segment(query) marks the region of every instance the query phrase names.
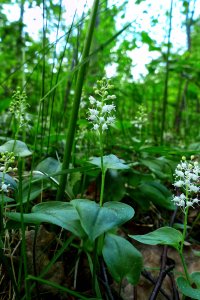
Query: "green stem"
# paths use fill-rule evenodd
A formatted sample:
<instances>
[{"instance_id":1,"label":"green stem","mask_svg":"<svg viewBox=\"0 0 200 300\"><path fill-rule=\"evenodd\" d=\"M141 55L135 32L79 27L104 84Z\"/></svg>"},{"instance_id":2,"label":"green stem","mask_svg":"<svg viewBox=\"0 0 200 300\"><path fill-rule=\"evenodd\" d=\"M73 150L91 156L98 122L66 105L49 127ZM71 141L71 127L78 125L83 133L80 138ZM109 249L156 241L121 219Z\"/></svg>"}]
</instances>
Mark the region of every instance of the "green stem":
<instances>
[{"instance_id":1,"label":"green stem","mask_svg":"<svg viewBox=\"0 0 200 300\"><path fill-rule=\"evenodd\" d=\"M104 193L105 179L106 172L103 170L102 169L101 184L100 199L100 205L102 208L103 204L103 197Z\"/></svg>"},{"instance_id":2,"label":"green stem","mask_svg":"<svg viewBox=\"0 0 200 300\"><path fill-rule=\"evenodd\" d=\"M4 191L2 191L1 197L0 212L0 236L3 237L4 229L4 203L5 205L4 200ZM5 172L3 172L2 178L2 182L1 184L5 183Z\"/></svg>"},{"instance_id":3,"label":"green stem","mask_svg":"<svg viewBox=\"0 0 200 300\"><path fill-rule=\"evenodd\" d=\"M186 236L187 228L187 224L188 212L189 208L188 206L185 210L184 219L184 224L183 235L183 239L181 243L180 251L183 252L183 247Z\"/></svg>"},{"instance_id":4,"label":"green stem","mask_svg":"<svg viewBox=\"0 0 200 300\"><path fill-rule=\"evenodd\" d=\"M179 253L181 260L184 270L186 278L189 284L190 284L190 279L189 274L187 268L187 267L184 256L182 252L179 252Z\"/></svg>"},{"instance_id":5,"label":"green stem","mask_svg":"<svg viewBox=\"0 0 200 300\"><path fill-rule=\"evenodd\" d=\"M100 149L101 161L101 168L102 172L101 177L101 183L100 200L100 206L104 205L103 204L104 188L105 184L105 180L106 170L104 169L103 154L103 138L102 129L100 129L99 132Z\"/></svg>"},{"instance_id":6,"label":"green stem","mask_svg":"<svg viewBox=\"0 0 200 300\"><path fill-rule=\"evenodd\" d=\"M183 235L182 233L183 237L183 238L181 242L179 253L181 259L185 274L187 280L190 285L190 279L186 263L184 258L183 251L184 242L186 237L187 227L187 223L188 213L189 207L186 207L184 217L184 224ZM187 190L186 193L186 199L188 199L187 194Z\"/></svg>"},{"instance_id":7,"label":"green stem","mask_svg":"<svg viewBox=\"0 0 200 300\"><path fill-rule=\"evenodd\" d=\"M19 158L18 165L19 184L18 189L18 200L20 203L21 224L22 239L21 248L21 254L23 258L24 275L25 281L25 285L26 299L29 300L31 299L30 295L29 284L27 280L28 273L27 262L27 257L26 244L25 229L26 229L24 221L23 200L22 202L23 197L22 192L22 176L23 162L21 158Z\"/></svg>"},{"instance_id":8,"label":"green stem","mask_svg":"<svg viewBox=\"0 0 200 300\"><path fill-rule=\"evenodd\" d=\"M77 120L82 90L86 69L87 64L85 63L80 66L78 72L76 86L73 105L71 114L70 116L68 130L66 138L64 155L62 167L62 170L68 169L70 164L71 152L73 144L74 139ZM98 8L99 4L99 0L94 0L93 6L92 8L91 17L87 34L82 55L82 59L81 62L82 62L88 57L92 40L93 33L95 26L95 22ZM57 200L63 200L67 178L67 174L63 174L60 179L58 192L57 193Z\"/></svg>"}]
</instances>

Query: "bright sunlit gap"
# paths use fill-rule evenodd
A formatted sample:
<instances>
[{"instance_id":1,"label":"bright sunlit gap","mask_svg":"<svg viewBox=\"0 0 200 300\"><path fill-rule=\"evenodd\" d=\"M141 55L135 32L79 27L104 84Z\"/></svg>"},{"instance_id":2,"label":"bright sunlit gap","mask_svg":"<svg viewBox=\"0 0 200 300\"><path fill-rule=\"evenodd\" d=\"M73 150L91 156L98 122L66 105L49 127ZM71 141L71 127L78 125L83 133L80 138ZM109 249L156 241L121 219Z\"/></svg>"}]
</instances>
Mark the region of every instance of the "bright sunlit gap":
<instances>
[{"instance_id":1,"label":"bright sunlit gap","mask_svg":"<svg viewBox=\"0 0 200 300\"><path fill-rule=\"evenodd\" d=\"M143 31L147 32L152 39L156 41L158 47L162 44L167 43L167 38L169 27L169 18L166 13L170 8L171 0L159 1L153 1L149 0L143 1L138 5L131 0L129 0L121 14L117 17L116 22L117 31L130 21L132 23L131 34L124 32L119 39L126 39L130 41L137 37L137 47L133 50L129 51L129 56L131 57L133 65L132 72L134 80L137 80L147 74L146 64L150 63L152 59L158 58L160 55L160 51L149 51L148 45L138 40L138 34ZM184 52L186 48L186 32L184 22L185 22L183 14L181 12L183 9L182 2L178 0L175 0L173 4L173 12L171 38L172 50L179 51L180 54ZM28 3L25 3L24 23L27 25L25 29L33 39L37 40L42 29L43 25L43 16L42 5L38 6L33 2L33 7L29 7ZM66 21L66 25L70 26L75 14L80 18L84 11L87 12L89 8L91 8L93 1L91 0L65 0L62 2L65 11L63 16ZM9 21L17 21L20 16L20 7L16 4L12 5L6 4L3 7ZM49 39L51 43L57 39L65 34L60 29L58 35L54 27L49 35ZM116 64L114 63L106 67L108 77L112 77L116 72ZM125 3L121 0L117 1L112 0L108 2L110 6L114 5L119 6ZM196 0L196 7L200 7L200 0ZM194 18L198 17L195 10ZM54 2L58 4L59 0Z\"/></svg>"}]
</instances>

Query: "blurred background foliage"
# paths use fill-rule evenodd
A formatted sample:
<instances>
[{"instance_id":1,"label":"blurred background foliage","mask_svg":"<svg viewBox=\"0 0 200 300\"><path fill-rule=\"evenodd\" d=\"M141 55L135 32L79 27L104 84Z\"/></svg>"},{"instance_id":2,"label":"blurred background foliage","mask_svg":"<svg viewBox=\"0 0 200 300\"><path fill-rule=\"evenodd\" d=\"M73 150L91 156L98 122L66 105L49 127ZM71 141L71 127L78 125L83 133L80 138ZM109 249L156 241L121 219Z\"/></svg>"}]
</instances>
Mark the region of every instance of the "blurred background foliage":
<instances>
[{"instance_id":1,"label":"blurred background foliage","mask_svg":"<svg viewBox=\"0 0 200 300\"><path fill-rule=\"evenodd\" d=\"M77 130L77 152L90 154L91 143L95 147L95 137L88 130L88 126L86 122L88 98L97 79L112 73L112 81L115 87L114 92L117 96L116 104L118 121L107 135L107 149L124 147L136 151L142 146L166 146L184 149L200 150L199 113L200 109L199 98L200 55L199 50L200 41L199 34L199 18L195 17L195 1L185 0L175 1L181 6L180 17L180 24L185 32L185 45L180 49L174 47L171 34L176 16L174 9L175 5L172 1L170 6L164 10L166 21L164 36L160 38L161 42L152 38L151 29L158 25L157 12L154 17L147 1L134 1L139 6L147 2L145 14L150 14L151 24L147 31L143 30L136 31L134 10L132 14L134 19L129 23L124 21L129 1L113 1L101 0L95 25L94 36L90 56L87 61L88 66L83 91L83 99L80 110L80 117ZM63 143L73 99L77 72L88 26L90 7L85 5L82 14L75 14L70 24L66 25L66 12L70 7L70 0L64 6L64 1L42 0L32 1L20 0L8 1L0 4L0 63L1 67L0 86L0 118L1 126L0 139L5 140L11 133L11 119L7 113L13 92L19 87L27 92L29 104L29 116L31 125L27 133L28 143L32 143L34 137L37 136L37 147L44 156L49 153L55 156L55 149L62 154ZM140 45L147 45L149 53L158 53L146 66L147 72L138 78L134 72L137 55L133 58L135 49L139 49ZM31 34L27 24L27 9L40 7L42 14L42 26L35 39ZM147 117L141 128L135 126L138 112L141 104L145 109ZM8 9L13 6L18 8L19 16L18 20L13 21L8 18Z\"/></svg>"}]
</instances>

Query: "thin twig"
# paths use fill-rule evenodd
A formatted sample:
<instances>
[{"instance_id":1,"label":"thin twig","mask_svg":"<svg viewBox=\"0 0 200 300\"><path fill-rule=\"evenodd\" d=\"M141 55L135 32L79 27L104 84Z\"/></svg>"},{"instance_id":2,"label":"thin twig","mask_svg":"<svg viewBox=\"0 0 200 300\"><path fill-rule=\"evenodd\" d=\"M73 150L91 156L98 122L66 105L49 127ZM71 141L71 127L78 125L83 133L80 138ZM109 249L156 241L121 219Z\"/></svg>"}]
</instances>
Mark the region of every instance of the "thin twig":
<instances>
[{"instance_id":1,"label":"thin twig","mask_svg":"<svg viewBox=\"0 0 200 300\"><path fill-rule=\"evenodd\" d=\"M177 289L174 277L174 275L171 271L169 274L168 272L168 275L170 279L172 287L173 295L173 300L180 300L179 294Z\"/></svg>"},{"instance_id":2,"label":"thin twig","mask_svg":"<svg viewBox=\"0 0 200 300\"><path fill-rule=\"evenodd\" d=\"M101 264L102 274L104 279L103 283L106 289L108 296L110 300L114 300L114 298L112 294L108 280L107 274L106 271L105 265L103 260L101 260Z\"/></svg>"},{"instance_id":3,"label":"thin twig","mask_svg":"<svg viewBox=\"0 0 200 300\"><path fill-rule=\"evenodd\" d=\"M146 271L147 270L143 270L142 273L143 276L152 283L155 284L156 282L156 280L152 277L151 273ZM159 291L167 300L171 300L169 295L168 295L161 287Z\"/></svg>"},{"instance_id":4,"label":"thin twig","mask_svg":"<svg viewBox=\"0 0 200 300\"><path fill-rule=\"evenodd\" d=\"M133 286L133 300L137 300L137 286Z\"/></svg>"},{"instance_id":5,"label":"thin twig","mask_svg":"<svg viewBox=\"0 0 200 300\"><path fill-rule=\"evenodd\" d=\"M151 295L149 299L150 300L155 300L158 294L162 284L168 272L174 268L174 265L169 265L171 266L167 267L167 257L168 245L164 246L164 247L161 259L161 263L160 272L153 290ZM170 226L172 226L173 225L177 210L175 210L171 218L170 222Z\"/></svg>"}]
</instances>

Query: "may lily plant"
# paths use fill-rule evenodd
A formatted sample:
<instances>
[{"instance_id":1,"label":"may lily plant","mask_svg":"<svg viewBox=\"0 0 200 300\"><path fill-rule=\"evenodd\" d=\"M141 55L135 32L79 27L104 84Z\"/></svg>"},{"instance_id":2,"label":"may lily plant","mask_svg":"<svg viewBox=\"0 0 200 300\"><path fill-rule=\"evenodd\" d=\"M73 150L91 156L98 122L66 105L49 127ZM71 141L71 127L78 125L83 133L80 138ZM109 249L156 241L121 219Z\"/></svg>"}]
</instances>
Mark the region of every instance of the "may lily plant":
<instances>
[{"instance_id":1,"label":"may lily plant","mask_svg":"<svg viewBox=\"0 0 200 300\"><path fill-rule=\"evenodd\" d=\"M104 199L104 192L106 175L107 169L122 170L126 170L129 168L124 161L112 154L104 156L103 150L104 138L104 134L115 121L115 102L116 96L110 93L112 86L110 80L104 78L98 82L94 89L94 96L89 96L90 107L87 114L88 121L92 124L92 128L99 138L99 157L93 157L89 160L89 164L101 171L101 185L100 198L98 202L88 199L73 199L69 202L57 201L47 201L33 206L31 213L23 214L23 219L25 223L32 223L39 224L43 222L47 222L61 227L72 234L66 244L78 249L78 257L83 253L87 256L91 273L92 285L94 293L98 299L103 299L102 291L100 282L98 278L101 271L101 262L104 261L108 270L115 281L119 283L119 294L122 281L125 277L131 284L136 285L139 280L142 267L142 254L128 241L122 237L118 236L116 229L131 219L134 215L134 209L130 206L121 202L109 201L109 199ZM14 220L21 221L21 214L16 212L7 213L8 217ZM74 271L74 283L76 279L78 273L79 263L79 258ZM45 274L45 270L40 277L40 281Z\"/></svg>"},{"instance_id":2,"label":"may lily plant","mask_svg":"<svg viewBox=\"0 0 200 300\"><path fill-rule=\"evenodd\" d=\"M196 161L194 156L191 156L191 160L187 160L186 157L182 157L182 159L175 169L173 186L174 186L177 194L172 197L172 201L175 205L175 207L180 208L183 214L183 228L182 232L172 227L162 227L154 231L144 235L130 235L130 237L142 243L150 245L158 245L156 244L167 245L173 247L178 251L182 264L184 270L183 275L177 278L177 284L179 289L183 295L184 300L186 295L192 299L200 299L200 288L198 288L200 279L199 272L195 272L191 274L189 274L187 266L184 255L184 245L186 238L187 234L188 214L189 210L193 208L193 210L200 200L198 198L199 187L200 169L198 161ZM196 286L197 288L192 287Z\"/></svg>"}]
</instances>

